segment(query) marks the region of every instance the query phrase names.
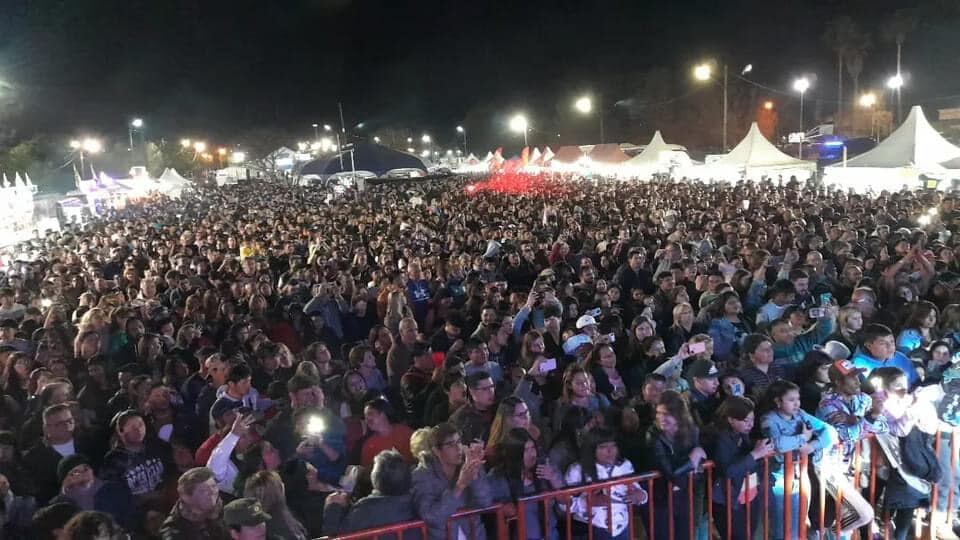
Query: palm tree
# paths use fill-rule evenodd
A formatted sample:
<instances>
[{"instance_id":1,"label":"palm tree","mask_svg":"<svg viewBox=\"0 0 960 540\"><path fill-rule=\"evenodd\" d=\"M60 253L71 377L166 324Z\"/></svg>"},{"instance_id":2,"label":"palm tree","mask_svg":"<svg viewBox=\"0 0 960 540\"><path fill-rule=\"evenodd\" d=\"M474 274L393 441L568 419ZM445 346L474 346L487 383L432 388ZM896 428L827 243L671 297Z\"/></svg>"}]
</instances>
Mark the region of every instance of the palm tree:
<instances>
[{"instance_id":1,"label":"palm tree","mask_svg":"<svg viewBox=\"0 0 960 540\"><path fill-rule=\"evenodd\" d=\"M884 24L882 28L883 37L885 41L895 43L897 48L896 65L896 75L901 75L901 57L902 47L908 34L915 30L918 22L916 15L915 10L905 8L896 10ZM900 88L897 88L897 122L901 122L901 93Z\"/></svg>"},{"instance_id":2,"label":"palm tree","mask_svg":"<svg viewBox=\"0 0 960 540\"><path fill-rule=\"evenodd\" d=\"M872 44L871 36L868 33L860 31L859 28L854 27L854 31L851 35L844 54L844 58L846 69L853 82L853 95L855 101L859 93L859 77L862 71L865 58Z\"/></svg>"},{"instance_id":3,"label":"palm tree","mask_svg":"<svg viewBox=\"0 0 960 540\"><path fill-rule=\"evenodd\" d=\"M844 62L851 45L859 31L858 27L851 17L842 15L828 22L822 38L823 42L833 50L837 57L838 67L838 102L835 123L839 127L843 106L843 78Z\"/></svg>"}]
</instances>

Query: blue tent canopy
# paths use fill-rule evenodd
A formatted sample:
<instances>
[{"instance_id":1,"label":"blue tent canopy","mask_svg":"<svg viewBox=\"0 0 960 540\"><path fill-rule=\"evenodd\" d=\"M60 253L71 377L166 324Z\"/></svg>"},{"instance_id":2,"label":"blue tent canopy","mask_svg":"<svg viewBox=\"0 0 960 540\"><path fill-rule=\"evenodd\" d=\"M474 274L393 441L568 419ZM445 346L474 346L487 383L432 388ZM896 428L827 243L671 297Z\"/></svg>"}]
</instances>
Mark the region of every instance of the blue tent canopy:
<instances>
[{"instance_id":1,"label":"blue tent canopy","mask_svg":"<svg viewBox=\"0 0 960 540\"><path fill-rule=\"evenodd\" d=\"M413 168L423 170L425 174L428 168L419 157L403 152L397 151L382 145L358 142L353 145L354 169L358 171L369 171L379 176L383 176L389 171L395 169ZM342 152L343 160L343 165L342 169L339 153L306 163L301 170L301 175L310 175L327 176L342 172L347 172L351 171L350 151Z\"/></svg>"}]
</instances>

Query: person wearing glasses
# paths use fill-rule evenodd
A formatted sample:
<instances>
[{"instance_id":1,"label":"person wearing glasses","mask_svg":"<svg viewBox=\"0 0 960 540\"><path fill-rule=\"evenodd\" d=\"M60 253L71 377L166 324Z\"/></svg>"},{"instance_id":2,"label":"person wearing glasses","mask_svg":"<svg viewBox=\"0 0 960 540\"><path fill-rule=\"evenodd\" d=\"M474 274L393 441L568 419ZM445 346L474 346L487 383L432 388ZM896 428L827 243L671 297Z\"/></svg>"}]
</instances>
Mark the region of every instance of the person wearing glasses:
<instances>
[{"instance_id":1,"label":"person wearing glasses","mask_svg":"<svg viewBox=\"0 0 960 540\"><path fill-rule=\"evenodd\" d=\"M430 453L424 453L419 464L413 471L411 492L415 509L420 517L427 523L430 540L439 540L447 538L448 521L451 515L463 508L485 508L493 502L484 465L484 445L478 442L465 446L457 427L451 423L442 423L432 429L430 435ZM470 537L480 540L485 540L485 531L478 515L450 522L449 527L455 538L460 534Z\"/></svg>"},{"instance_id":2,"label":"person wearing glasses","mask_svg":"<svg viewBox=\"0 0 960 540\"><path fill-rule=\"evenodd\" d=\"M487 372L479 371L465 377L470 399L450 416L449 422L457 427L464 440L472 443L476 441L484 441L489 438L490 430L495 414L495 395L496 387L494 381Z\"/></svg>"},{"instance_id":3,"label":"person wearing glasses","mask_svg":"<svg viewBox=\"0 0 960 540\"><path fill-rule=\"evenodd\" d=\"M56 495L61 488L57 476L57 467L61 459L79 452L92 456L97 455L90 444L78 439L74 433L76 425L70 405L62 403L47 407L43 413L43 439L25 453L23 463L28 472L32 475L35 483L38 504L44 504Z\"/></svg>"}]
</instances>

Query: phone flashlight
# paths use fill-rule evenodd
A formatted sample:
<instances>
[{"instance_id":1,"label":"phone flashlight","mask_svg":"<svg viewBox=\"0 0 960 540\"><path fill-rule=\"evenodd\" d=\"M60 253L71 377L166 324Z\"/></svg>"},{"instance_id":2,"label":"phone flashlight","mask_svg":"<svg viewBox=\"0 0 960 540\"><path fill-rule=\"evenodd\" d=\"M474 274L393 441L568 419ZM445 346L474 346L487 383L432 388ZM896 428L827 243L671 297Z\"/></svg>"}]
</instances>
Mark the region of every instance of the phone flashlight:
<instances>
[{"instance_id":1,"label":"phone flashlight","mask_svg":"<svg viewBox=\"0 0 960 540\"><path fill-rule=\"evenodd\" d=\"M322 419L318 417L313 417L309 419L306 427L308 434L313 435L318 435L323 433L325 427L324 423Z\"/></svg>"}]
</instances>

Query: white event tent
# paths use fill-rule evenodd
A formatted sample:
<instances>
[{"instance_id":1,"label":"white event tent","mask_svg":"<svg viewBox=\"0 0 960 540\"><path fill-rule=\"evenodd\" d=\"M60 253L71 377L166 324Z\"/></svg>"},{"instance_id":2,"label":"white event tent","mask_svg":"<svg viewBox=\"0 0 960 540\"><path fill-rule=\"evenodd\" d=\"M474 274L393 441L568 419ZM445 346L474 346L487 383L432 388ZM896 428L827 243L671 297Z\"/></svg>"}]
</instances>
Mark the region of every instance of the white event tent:
<instances>
[{"instance_id":1,"label":"white event tent","mask_svg":"<svg viewBox=\"0 0 960 540\"><path fill-rule=\"evenodd\" d=\"M919 106L913 106L904 123L873 149L849 160L844 164L838 164L826 167L824 183L858 191L900 190L905 184L912 189L918 187L921 174L940 178L949 175L950 169L960 166L960 148L950 143L930 125Z\"/></svg>"},{"instance_id":2,"label":"white event tent","mask_svg":"<svg viewBox=\"0 0 960 540\"><path fill-rule=\"evenodd\" d=\"M678 146L667 144L662 137L661 132L657 130L650 141L639 154L623 163L624 167L633 174L642 175L648 175L668 173L673 168L688 168L692 163L686 152L681 150L677 150Z\"/></svg>"},{"instance_id":3,"label":"white event tent","mask_svg":"<svg viewBox=\"0 0 960 540\"><path fill-rule=\"evenodd\" d=\"M179 197L184 188L190 185L189 181L181 176L174 168L167 168L158 179L158 183L162 186L161 188L163 192L172 197Z\"/></svg>"},{"instance_id":4,"label":"white event tent","mask_svg":"<svg viewBox=\"0 0 960 540\"><path fill-rule=\"evenodd\" d=\"M701 177L723 180L732 180L743 178L750 180L759 180L766 176L781 175L785 177L794 176L801 180L806 180L815 173L817 167L816 163L794 158L782 152L766 139L760 131L758 125L754 121L743 140L729 152L713 162L698 168Z\"/></svg>"}]
</instances>

